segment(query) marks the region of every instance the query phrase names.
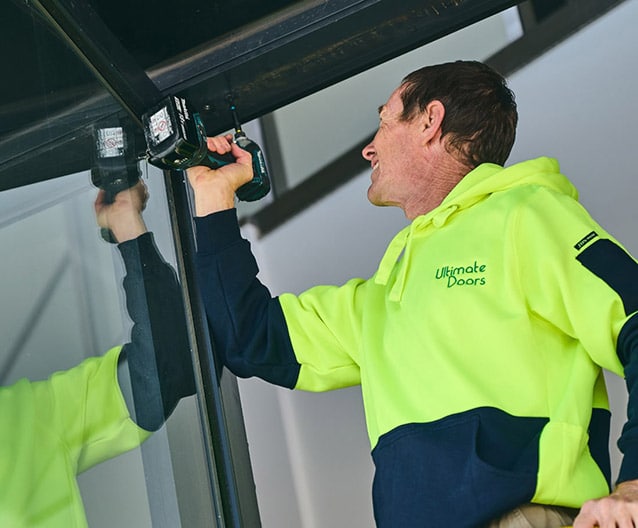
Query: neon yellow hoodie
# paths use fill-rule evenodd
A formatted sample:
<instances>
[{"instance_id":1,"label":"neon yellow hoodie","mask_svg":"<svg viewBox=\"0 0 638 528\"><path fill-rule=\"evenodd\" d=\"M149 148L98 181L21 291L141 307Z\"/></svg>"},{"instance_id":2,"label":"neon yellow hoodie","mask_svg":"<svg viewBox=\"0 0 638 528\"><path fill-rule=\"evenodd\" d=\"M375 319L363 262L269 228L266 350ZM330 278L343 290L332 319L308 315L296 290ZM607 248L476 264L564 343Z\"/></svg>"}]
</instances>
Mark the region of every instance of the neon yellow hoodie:
<instances>
[{"instance_id":1,"label":"neon yellow hoodie","mask_svg":"<svg viewBox=\"0 0 638 528\"><path fill-rule=\"evenodd\" d=\"M467 174L437 209L416 219L393 239L371 279L354 279L341 286L317 286L298 295L286 294L274 298L257 279L258 268L247 241L242 239L234 210L224 211L196 219L200 284L216 349L227 367L240 376L257 376L286 387L320 392L361 383L375 472L373 494L375 518L378 528L413 528L417 526L477 527L528 501L577 507L588 499L608 494L611 482L608 446L610 415L601 367L626 376L630 391L628 421L619 444L625 454L619 480L638 478L638 418L636 412L638 361L638 265L610 235L596 223L577 201L577 191L559 171L557 160L540 158L506 167L484 164Z\"/></svg>"},{"instance_id":2,"label":"neon yellow hoodie","mask_svg":"<svg viewBox=\"0 0 638 528\"><path fill-rule=\"evenodd\" d=\"M468 174L435 210L416 219L392 240L374 276L370 280L355 279L340 287L318 286L296 296L285 293L280 299L295 355L301 367L295 388L316 392L361 383L370 442L373 449L388 434L407 424L433 423L481 408L501 410L514 419L506 429L516 431L516 417L533 417L545 420L537 440L538 455L537 480L532 501L578 507L584 500L609 493L606 462L594 460L588 446L593 409L608 409L601 367L622 375L624 371L615 349L619 333L632 314L626 312L621 295L577 259L602 240L619 244L591 218L577 201L577 191L560 172L556 160L540 158L505 168L485 163ZM617 262L609 261L612 275Z\"/></svg>"},{"instance_id":3,"label":"neon yellow hoodie","mask_svg":"<svg viewBox=\"0 0 638 528\"><path fill-rule=\"evenodd\" d=\"M15 528L86 528L87 523L75 475L101 462L140 445L151 434L136 425L131 419L117 380L117 362L121 347L116 347L101 357L90 358L72 369L54 374L48 380L35 382L23 379L8 387L0 387L0 492L0 526Z\"/></svg>"}]
</instances>

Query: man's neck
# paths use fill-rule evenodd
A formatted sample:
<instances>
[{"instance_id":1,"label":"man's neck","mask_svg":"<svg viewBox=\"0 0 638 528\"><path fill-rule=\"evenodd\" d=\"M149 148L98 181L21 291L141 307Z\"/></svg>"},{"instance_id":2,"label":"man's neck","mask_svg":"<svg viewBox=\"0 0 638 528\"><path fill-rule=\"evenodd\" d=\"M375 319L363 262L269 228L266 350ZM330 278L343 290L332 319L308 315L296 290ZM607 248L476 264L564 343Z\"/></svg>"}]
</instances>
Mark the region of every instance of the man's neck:
<instances>
[{"instance_id":1,"label":"man's neck","mask_svg":"<svg viewBox=\"0 0 638 528\"><path fill-rule=\"evenodd\" d=\"M438 207L454 188L471 169L459 162L451 156L447 155L442 157L436 162L428 166L430 173L423 180L428 182L427 187L417 191L403 207L404 213L409 220L428 213Z\"/></svg>"}]
</instances>

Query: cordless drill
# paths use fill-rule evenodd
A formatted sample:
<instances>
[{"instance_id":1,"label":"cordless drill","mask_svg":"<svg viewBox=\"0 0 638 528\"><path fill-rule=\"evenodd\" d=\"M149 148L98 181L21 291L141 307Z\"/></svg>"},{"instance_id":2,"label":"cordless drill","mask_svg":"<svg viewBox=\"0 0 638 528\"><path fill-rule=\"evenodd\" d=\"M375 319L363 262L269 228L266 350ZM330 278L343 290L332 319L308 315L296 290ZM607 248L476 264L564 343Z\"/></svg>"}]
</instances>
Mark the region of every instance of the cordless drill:
<instances>
[{"instance_id":1,"label":"cordless drill","mask_svg":"<svg viewBox=\"0 0 638 528\"><path fill-rule=\"evenodd\" d=\"M193 111L186 99L170 95L142 116L144 132L148 149L148 162L160 168L171 170L184 170L197 165L202 165L215 169L236 161L231 154L220 154L208 150L205 130L199 114ZM235 122L235 132L234 141L252 155L253 179L236 190L236 196L243 201L256 201L267 195L270 190L270 180L262 151L255 142L247 138L239 123L234 105L231 108Z\"/></svg>"},{"instance_id":2,"label":"cordless drill","mask_svg":"<svg viewBox=\"0 0 638 528\"><path fill-rule=\"evenodd\" d=\"M113 203L117 194L122 191L132 187L138 182L141 176L139 164L140 159L135 148L135 138L131 128L118 121L99 127L95 127L93 131L94 149L93 163L91 169L91 182L97 187L104 190L104 202L108 204ZM103 239L111 243L117 242L109 229L101 228L101 234Z\"/></svg>"}]
</instances>

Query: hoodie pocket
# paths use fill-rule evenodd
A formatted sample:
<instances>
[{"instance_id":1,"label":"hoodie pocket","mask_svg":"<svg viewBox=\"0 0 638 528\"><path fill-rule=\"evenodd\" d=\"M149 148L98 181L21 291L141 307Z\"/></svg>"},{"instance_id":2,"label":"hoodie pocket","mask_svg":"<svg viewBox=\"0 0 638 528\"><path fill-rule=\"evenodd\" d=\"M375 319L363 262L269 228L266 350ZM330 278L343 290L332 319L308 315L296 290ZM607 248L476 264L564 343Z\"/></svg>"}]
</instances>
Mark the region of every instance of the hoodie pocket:
<instances>
[{"instance_id":1,"label":"hoodie pocket","mask_svg":"<svg viewBox=\"0 0 638 528\"><path fill-rule=\"evenodd\" d=\"M536 487L537 451L536 438L544 420L512 417L495 409L475 409L430 423L406 424L382 436L373 452L376 469L373 490L375 516L378 527L414 527L443 525L464 526L478 526L531 499ZM508 437L513 438L512 445L504 450L493 447L508 443Z\"/></svg>"}]
</instances>

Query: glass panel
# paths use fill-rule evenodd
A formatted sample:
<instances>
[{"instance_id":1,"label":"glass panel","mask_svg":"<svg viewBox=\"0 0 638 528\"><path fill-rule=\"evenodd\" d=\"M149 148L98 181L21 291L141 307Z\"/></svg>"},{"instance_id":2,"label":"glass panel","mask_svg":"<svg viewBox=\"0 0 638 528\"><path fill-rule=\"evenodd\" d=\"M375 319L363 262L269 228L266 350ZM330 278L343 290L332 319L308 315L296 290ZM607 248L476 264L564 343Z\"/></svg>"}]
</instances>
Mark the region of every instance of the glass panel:
<instances>
[{"instance_id":1,"label":"glass panel","mask_svg":"<svg viewBox=\"0 0 638 528\"><path fill-rule=\"evenodd\" d=\"M6 251L0 263L0 276L3 304L3 315L0 325L5 344L0 354L0 380L5 388L24 378L34 381L48 378L53 372L70 369L89 357L103 354L112 347L130 341L131 322L126 312L122 284L124 269L118 250L100 237L94 218L93 203L96 193L85 172L0 193L0 244L12 251ZM78 480L90 527L135 526L193 526L192 518L213 518L197 403L193 396L182 401L164 427L139 448L89 469ZM152 226L159 250L174 267L175 259L161 173L156 171L144 179L152 195L145 213L147 225ZM3 438L16 432L4 431Z\"/></svg>"},{"instance_id":2,"label":"glass panel","mask_svg":"<svg viewBox=\"0 0 638 528\"><path fill-rule=\"evenodd\" d=\"M117 104L92 80L83 67L23 5L4 2L2 25L28 31L5 31L0 38L1 46L28 46L33 63L12 65L13 98L0 105L0 243L4 249L0 265L0 290L3 294L0 327L4 340L0 358L0 526L81 526L85 515L90 528L121 526L149 527L212 526L221 516L216 510L198 396L182 398L166 423L138 448L145 435L129 418L138 419L131 404L134 381L127 378L127 368L117 368L117 356L108 350L130 342L133 323L123 285L124 275L132 275L116 245L103 240L93 212L97 191L92 182L88 164L93 157L92 131L98 119L117 110ZM163 176L159 170L143 165L140 172L151 196L143 216L164 259L176 270L176 256ZM54 164L55 179L39 182L38 166ZM186 338L184 349L173 351L185 359L189 370L190 346ZM178 318L168 332L188 334ZM131 362L136 349L127 348L127 361ZM65 155L46 156L54 151ZM139 253L130 262L139 262ZM76 90L67 90L75 82Z\"/></svg>"}]
</instances>

